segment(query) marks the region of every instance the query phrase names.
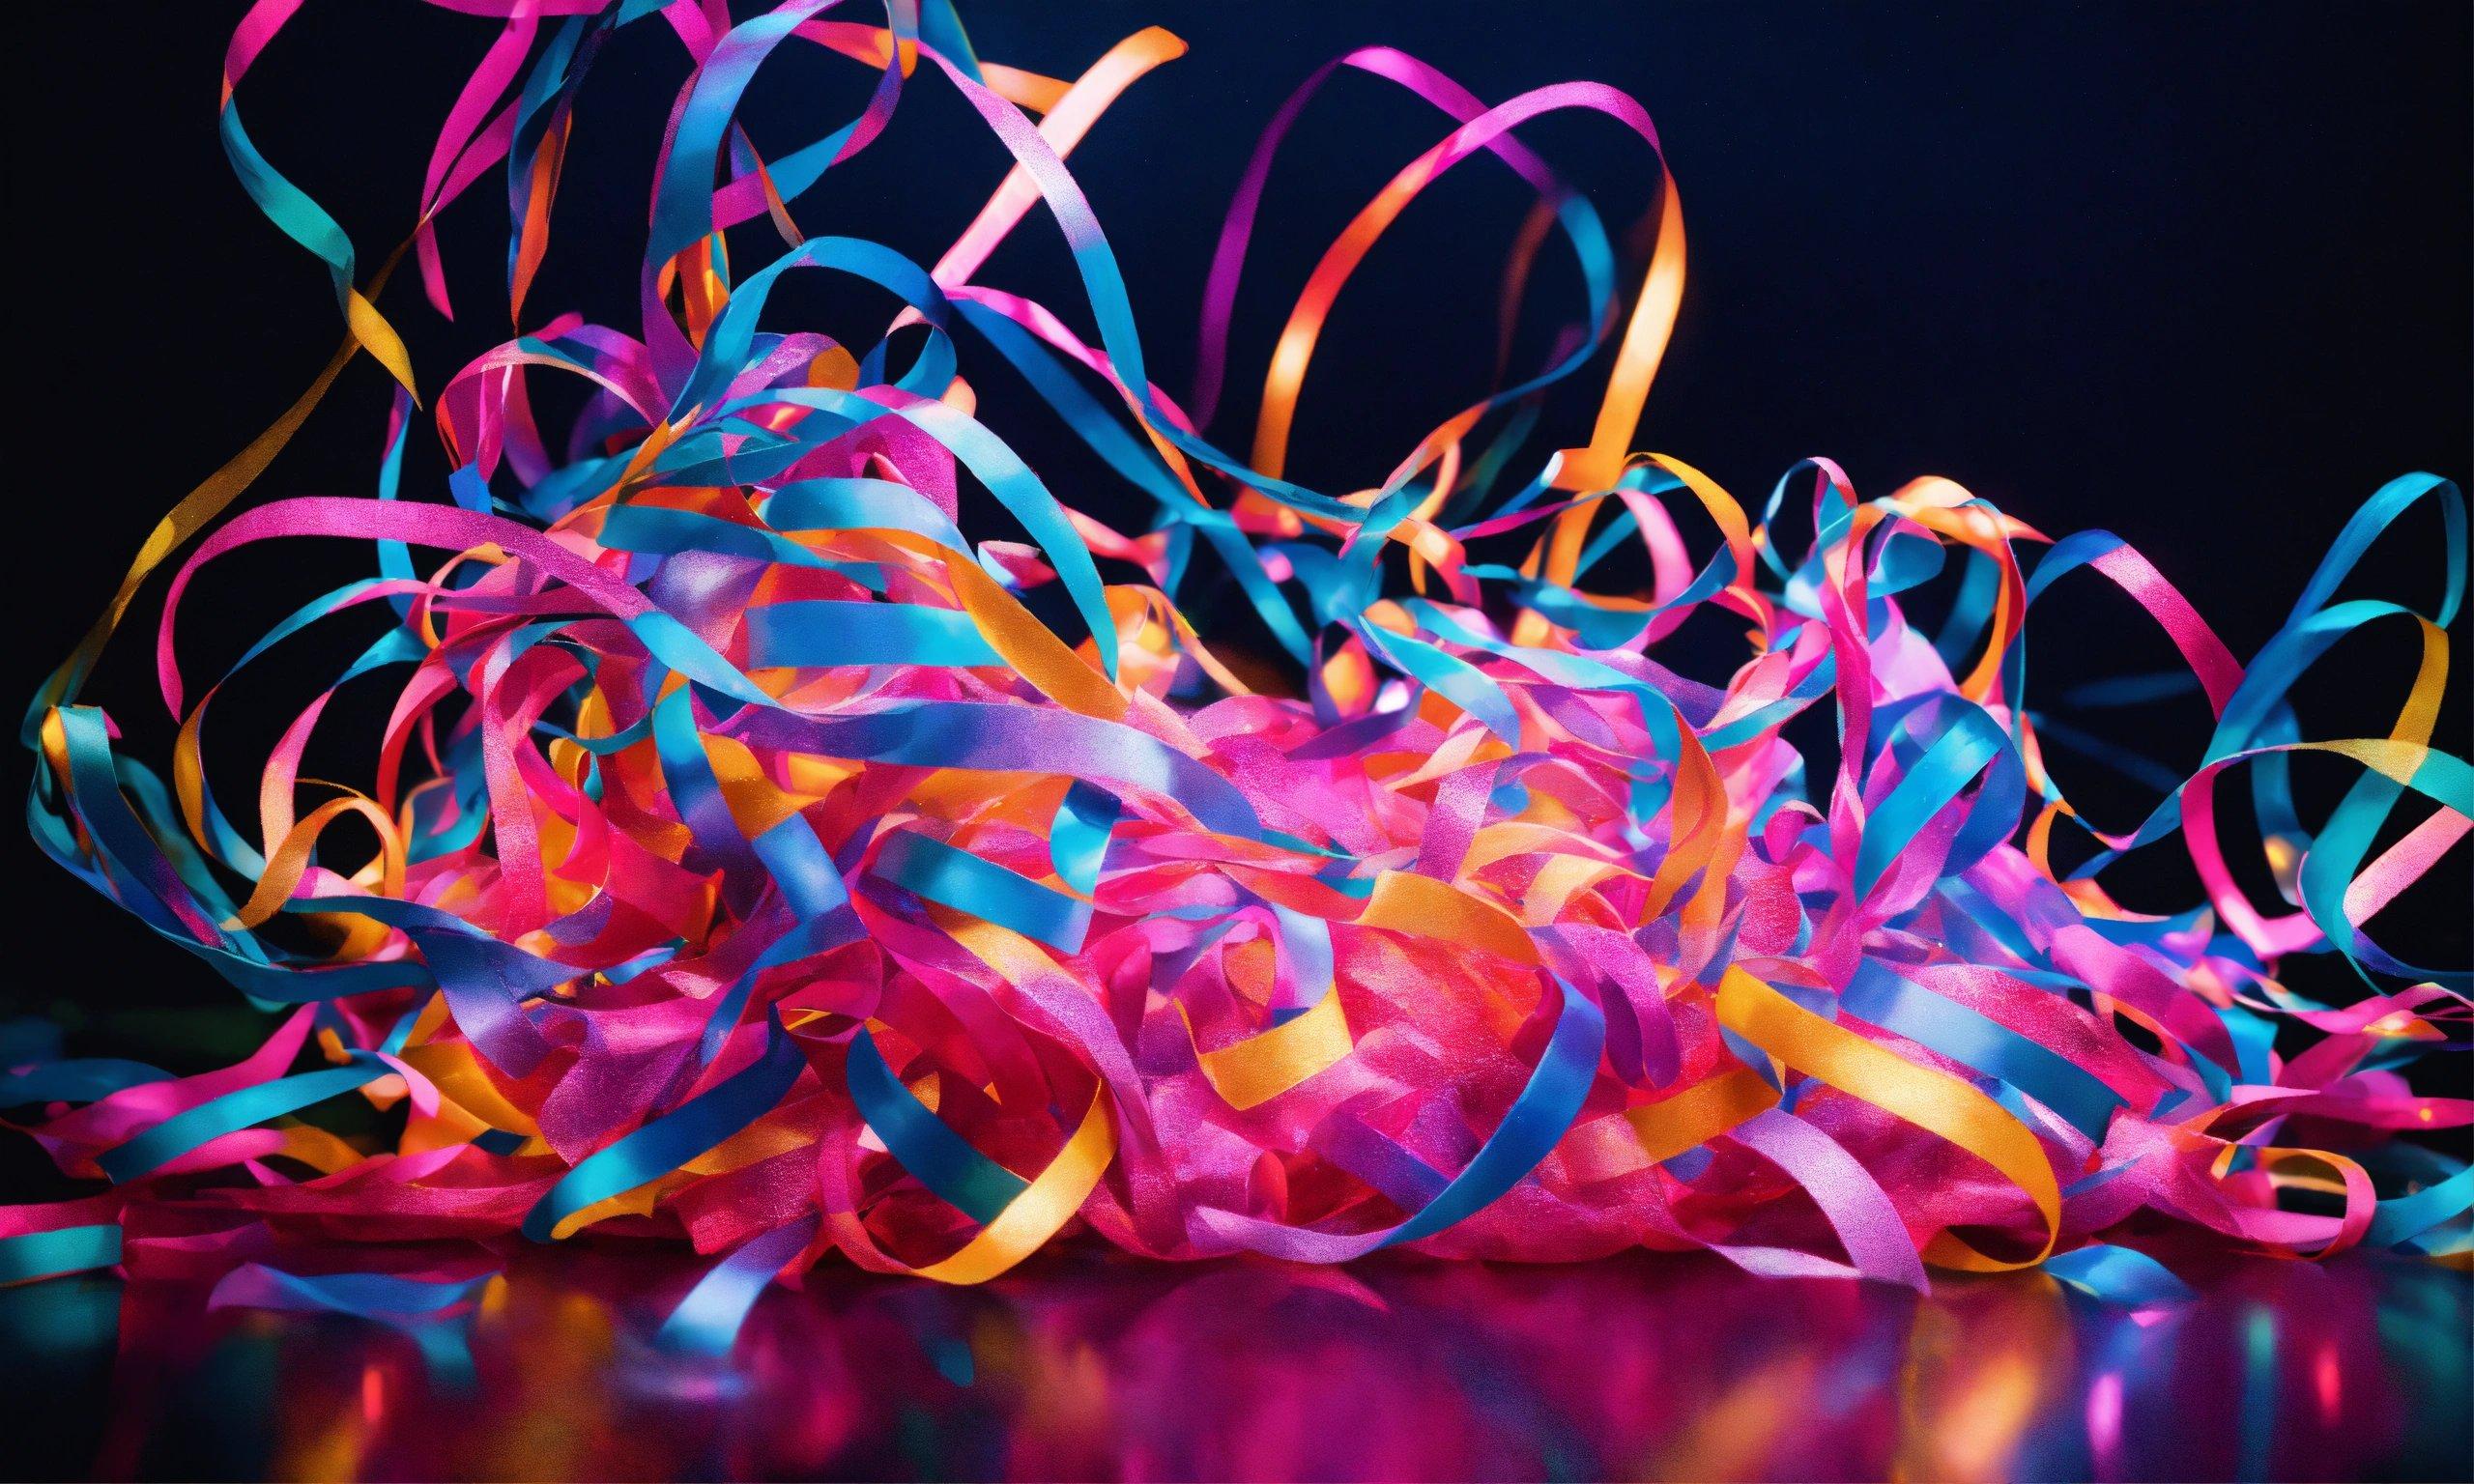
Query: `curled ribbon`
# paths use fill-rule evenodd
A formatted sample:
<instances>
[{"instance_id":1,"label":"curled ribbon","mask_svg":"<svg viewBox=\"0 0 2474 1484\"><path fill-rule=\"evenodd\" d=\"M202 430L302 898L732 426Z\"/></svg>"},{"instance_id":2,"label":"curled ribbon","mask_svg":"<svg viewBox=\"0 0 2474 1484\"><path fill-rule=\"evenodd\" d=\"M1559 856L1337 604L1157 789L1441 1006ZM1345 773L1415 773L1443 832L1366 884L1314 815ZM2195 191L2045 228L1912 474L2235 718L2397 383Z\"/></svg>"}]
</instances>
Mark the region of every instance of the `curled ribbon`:
<instances>
[{"instance_id":1,"label":"curled ribbon","mask_svg":"<svg viewBox=\"0 0 2474 1484\"><path fill-rule=\"evenodd\" d=\"M2287 625L2245 666L2147 559L2103 532L2057 541L1940 478L1862 500L1834 464L1808 460L1752 510L1688 463L1629 448L1683 290L1682 208L1646 111L1611 88L1561 83L1497 104L1385 47L1336 62L1405 90L1450 121L1330 245L1284 323L1246 458L1212 440L1231 313L1270 168L1325 69L1278 114L1232 203L1205 294L1200 385L1185 407L1150 379L1114 249L1065 161L1105 135L1108 105L1185 48L1155 27L1065 80L981 61L944 0L892 0L879 28L794 0L734 25L692 4L441 0L503 26L443 124L409 243L433 306L450 306L435 216L502 162L510 181L509 304L525 331L440 381L429 410L453 471L432 499L403 487L413 367L340 230L251 146L225 96L223 136L253 201L329 266L351 336L295 407L164 518L92 631L29 708L33 831L50 857L285 1018L259 1056L204 1075L33 1057L5 1068L0 1099L93 1197L0 1212L0 1281L119 1262L131 1203L186 1207L196 1222L561 1241L590 1226L681 1237L719 1258L662 1331L673 1349L723 1351L764 1284L834 1248L865 1267L960 1284L992 1278L1073 1229L1161 1259L1246 1250L1332 1262L1388 1245L1510 1259L1705 1246L1757 1272L1842 1272L1921 1286L1925 1268L2007 1269L2066 1252L2065 1282L2169 1295L2171 1275L2100 1237L2143 1210L2295 1254L2375 1244L2460 1259L2472 1186L2462 1163L2385 1134L2466 1126L2474 1104L2418 1093L2402 1069L2466 1040L2468 973L2409 966L2368 925L2474 830L2474 770L2431 746L2465 575L2463 498L2429 474L2392 482L2345 528ZM1507 271L1495 377L1366 488L1321 492L1287 477L1288 429L1332 306L1413 196L1481 156L1518 174L1537 201ZM185 597L230 550L310 535L368 543L379 574L333 588L252 646L223 679L313 624L378 622L380 636L296 714L260 772L254 820L216 796L205 711L174 642ZM523 319L595 58L613 30L659 16L689 64L653 178L639 325ZM798 201L928 85L959 92L1012 159L978 217L931 269L860 238L805 235ZM2187 778L2101 740L2103 699L2027 699L2028 615L2081 590L2080 568L2114 584L2168 633L2217 728ZM363 349L399 381L375 498L295 497L222 517ZM1598 116L1651 147L1660 185L1638 264L1514 129L1566 110ZM2383 736L2306 741L2291 693L2338 636L2373 621L2417 632L2423 664ZM1155 513L1133 534L1069 505L979 417L981 368L1002 362ZM170 580L156 665L178 735L167 784L79 694L139 585L203 533ZM767 159L737 115L754 73L799 44L858 63L877 79L860 115ZM2335 593L2383 532L2420 509L2446 527L2444 597L2433 611ZM1098 340L1036 300L973 280L1038 206L1065 237ZM299 764L336 688L399 681L365 787L308 782ZM772 289L791 270L860 279L901 307L857 334L767 326ZM1577 257L1584 300L1542 366L1510 365L1535 253L1554 231ZM2191 853L2207 899L2171 916L2133 911L2100 883L2114 858L2175 840ZM2158 781L2159 803L2126 831L2088 824L2056 777L2065 749ZM2244 771L2288 911L2252 902L2219 843L2219 774ZM465 1289L236 1277L232 1300L431 1311ZM1294 670L1206 648L1190 596L1223 577ZM1746 634L1746 662L1717 681L1667 670L1658 643L1704 608ZM1587 446L1524 454L1544 397L1612 357ZM2282 959L2326 951L2367 986L2347 1004L2311 999L2277 978ZM2339 807L2306 826L2287 775L2303 753L2356 770ZM407 1107L400 1134L338 1138L313 1113L343 1096ZM300 0L260 0L233 42L231 84L267 50ZM583 410L549 438L527 384L575 377ZM976 485L1030 538L974 540L961 515ZM1836 749L1807 757L1784 728L1830 706ZM1613 551L1639 543L1647 585L1588 584ZM1940 584L1950 616L1924 633L1908 595ZM346 817L379 837L357 865L331 843Z\"/></svg>"}]
</instances>

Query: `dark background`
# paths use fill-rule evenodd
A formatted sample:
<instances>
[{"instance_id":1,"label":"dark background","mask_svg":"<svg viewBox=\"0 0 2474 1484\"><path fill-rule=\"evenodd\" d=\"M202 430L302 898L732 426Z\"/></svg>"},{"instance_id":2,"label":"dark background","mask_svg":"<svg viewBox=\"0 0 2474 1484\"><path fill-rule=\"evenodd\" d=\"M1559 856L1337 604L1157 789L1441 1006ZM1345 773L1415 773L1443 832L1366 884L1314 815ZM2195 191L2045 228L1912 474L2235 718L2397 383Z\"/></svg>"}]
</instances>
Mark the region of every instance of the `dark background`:
<instances>
[{"instance_id":1,"label":"dark background","mask_svg":"<svg viewBox=\"0 0 2474 1484\"><path fill-rule=\"evenodd\" d=\"M2469 465L2469 13L2462 3L2071 6L1044 4L965 5L981 56L1069 77L1142 23L1167 24L1194 48L1131 89L1073 158L1125 267L1156 379L1183 395L1201 281L1227 197L1259 127L1312 66L1354 45L1386 41L1434 63L1489 100L1573 76L1618 84L1650 107L1681 182L1692 246L1684 310L1636 443L1685 458L1754 505L1798 456L1833 455L1870 497L1922 473L1947 474L2050 533L2111 528L2151 556L2244 659L2273 631L2349 512L2388 477L2420 469L2464 480ZM259 217L231 179L215 137L219 60L239 4L36 9L17 22L8 186L15 364L9 717L78 638L157 516L266 425L306 384L341 331L322 268ZM1494 282L1526 197L1508 171L1474 159L1415 204L1340 300L1306 388L1290 472L1326 489L1370 484L1430 424L1482 389L1492 352ZM245 82L240 106L265 155L338 216L373 263L408 226L435 126L496 26L404 0L314 0ZM0 1012L58 1014L77 1046L202 1067L254 1042L212 974L57 871L9 830L11 953ZM1445 131L1442 117L1389 84L1343 73L1283 150L1246 280L1219 441L1242 451L1269 342L1320 247L1392 171ZM623 32L590 83L529 328L562 308L629 325L652 150L685 61L666 29L651 21ZM948 88L923 75L885 138L793 207L804 230L874 236L930 262L1003 173L1003 154ZM366 549L291 541L225 561L195 588L181 652L192 677L210 676L294 602L372 569ZM425 389L504 334L503 192L493 179L463 199L444 228L461 321L446 326L421 305L409 267L384 303L413 343ZM2049 703L2078 678L2172 664L2149 621L2100 579L2077 578L2036 610L2031 695ZM218 710L216 787L237 809L273 730L370 633L348 625L282 651ZM388 390L363 358L249 498L370 491ZM793 43L760 73L745 118L768 154L805 143L858 111L872 79L862 68ZM2300 696L2311 736L2381 734L2410 680L2414 639L2396 621L2347 642ZM1654 198L1647 152L1608 120L1568 114L1521 131L1623 228ZM1139 510L965 343L986 417L1072 500L1130 521ZM158 763L170 742L149 658L159 577L88 689ZM2380 923L2385 942L2414 962L2467 961L2466 850ZM1037 211L981 274L1088 325L1051 224ZM2189 771L2204 739L2204 708L2191 698L2075 720ZM2423 510L2386 542L2347 593L2434 602L2439 522ZM884 303L802 282L767 319L872 340ZM384 708L368 689L331 709L308 774L353 777ZM2154 796L2059 752L2055 768L2104 824L2125 829ZM2199 899L2171 845L2124 873L2126 900L2162 911ZM1541 256L1538 339L1578 296L1553 243ZM443 465L421 421L407 492L439 499ZM1559 401L1543 447L1581 441L1593 404ZM2468 752L2466 690L2458 678L2440 742ZM2304 795L2325 807L2345 777L2304 764ZM762 223L734 235L744 271L766 253ZM2342 996L2343 980L2301 965L2297 985ZM1194 600L1205 629L1230 621L1207 587ZM5 783L22 789L31 761L13 752Z\"/></svg>"}]
</instances>

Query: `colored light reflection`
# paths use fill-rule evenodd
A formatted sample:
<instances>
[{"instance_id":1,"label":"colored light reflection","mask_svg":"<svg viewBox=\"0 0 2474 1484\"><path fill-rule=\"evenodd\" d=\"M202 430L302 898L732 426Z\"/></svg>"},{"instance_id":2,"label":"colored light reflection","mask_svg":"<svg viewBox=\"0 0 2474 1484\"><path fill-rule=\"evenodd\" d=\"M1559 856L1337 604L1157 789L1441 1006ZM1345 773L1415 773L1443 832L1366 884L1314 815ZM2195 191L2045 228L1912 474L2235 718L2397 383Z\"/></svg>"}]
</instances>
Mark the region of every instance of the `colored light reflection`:
<instances>
[{"instance_id":1,"label":"colored light reflection","mask_svg":"<svg viewBox=\"0 0 2474 1484\"><path fill-rule=\"evenodd\" d=\"M765 1295L726 1361L665 1354L649 1338L695 1272L670 1256L604 1249L558 1263L519 1260L483 1301L437 1324L438 1336L330 1314L204 1309L207 1283L89 1279L0 1292L0 1329L30 1383L12 1386L14 1407L33 1409L12 1437L43 1440L23 1471L111 1476L445 1477L1597 1478L2460 1476L2467 1470L2469 1276L2425 1263L2232 1260L2199 1272L2192 1301L2136 1312L2096 1302L2036 1274L1940 1281L1931 1297L1834 1280L1751 1279L1711 1259L1641 1256L1560 1269L1396 1261L1320 1270L1251 1261L1172 1269L1066 1253L984 1289L934 1289L829 1269Z\"/></svg>"}]
</instances>

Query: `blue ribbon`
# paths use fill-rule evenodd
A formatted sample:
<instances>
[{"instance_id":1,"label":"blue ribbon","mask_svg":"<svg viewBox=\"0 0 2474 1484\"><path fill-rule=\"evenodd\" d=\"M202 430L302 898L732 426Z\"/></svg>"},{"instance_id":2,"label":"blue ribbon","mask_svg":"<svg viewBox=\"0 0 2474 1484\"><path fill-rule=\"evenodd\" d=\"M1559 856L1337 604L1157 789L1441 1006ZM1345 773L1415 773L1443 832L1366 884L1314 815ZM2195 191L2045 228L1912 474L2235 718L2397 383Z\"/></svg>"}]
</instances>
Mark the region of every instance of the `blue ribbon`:
<instances>
[{"instance_id":1,"label":"blue ribbon","mask_svg":"<svg viewBox=\"0 0 2474 1484\"><path fill-rule=\"evenodd\" d=\"M992 1222L1029 1184L979 1152L928 1109L891 1070L865 1026L860 1027L850 1043L846 1071L849 1090L862 1118L903 1168L940 1198L983 1224Z\"/></svg>"},{"instance_id":2,"label":"blue ribbon","mask_svg":"<svg viewBox=\"0 0 2474 1484\"><path fill-rule=\"evenodd\" d=\"M572 1168L535 1204L522 1222L523 1233L533 1241L549 1241L557 1225L570 1215L644 1184L706 1153L762 1118L786 1095L807 1065L796 1042L783 1029L778 1013L768 1013L767 1044L755 1062L688 1101L592 1155Z\"/></svg>"},{"instance_id":3,"label":"blue ribbon","mask_svg":"<svg viewBox=\"0 0 2474 1484\"><path fill-rule=\"evenodd\" d=\"M1092 904L1046 887L1006 868L926 836L907 830L894 833L880 846L873 868L874 875L929 900L985 919L1070 955L1079 952L1091 921Z\"/></svg>"}]
</instances>

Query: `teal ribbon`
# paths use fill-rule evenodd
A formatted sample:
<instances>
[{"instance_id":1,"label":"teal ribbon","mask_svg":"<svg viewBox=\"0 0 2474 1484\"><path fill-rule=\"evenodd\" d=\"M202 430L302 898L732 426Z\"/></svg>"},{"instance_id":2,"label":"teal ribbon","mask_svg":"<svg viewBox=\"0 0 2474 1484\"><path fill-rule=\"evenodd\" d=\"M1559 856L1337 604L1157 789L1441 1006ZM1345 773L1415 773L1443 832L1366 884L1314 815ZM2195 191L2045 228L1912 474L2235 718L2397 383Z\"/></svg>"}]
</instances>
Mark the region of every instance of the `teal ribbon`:
<instances>
[{"instance_id":1,"label":"teal ribbon","mask_svg":"<svg viewBox=\"0 0 2474 1484\"><path fill-rule=\"evenodd\" d=\"M891 1070L865 1026L860 1027L850 1044L846 1069L848 1087L860 1115L902 1167L941 1199L983 1224L992 1221L1029 1184L979 1152L928 1109Z\"/></svg>"},{"instance_id":2,"label":"teal ribbon","mask_svg":"<svg viewBox=\"0 0 2474 1484\"><path fill-rule=\"evenodd\" d=\"M767 1045L755 1062L676 1108L592 1155L568 1171L529 1212L522 1224L523 1233L533 1241L548 1241L555 1227L569 1215L650 1182L716 1147L764 1116L787 1094L806 1065L798 1044L783 1028L777 1013L768 1013Z\"/></svg>"},{"instance_id":3,"label":"teal ribbon","mask_svg":"<svg viewBox=\"0 0 2474 1484\"><path fill-rule=\"evenodd\" d=\"M370 1053L355 1051L347 1065L281 1078L235 1091L169 1117L124 1143L96 1156L98 1164L115 1184L128 1184L211 1141L355 1090L391 1071L385 1062Z\"/></svg>"},{"instance_id":4,"label":"teal ribbon","mask_svg":"<svg viewBox=\"0 0 2474 1484\"><path fill-rule=\"evenodd\" d=\"M120 1263L123 1253L123 1234L117 1222L68 1227L0 1239L0 1286L105 1268Z\"/></svg>"},{"instance_id":5,"label":"teal ribbon","mask_svg":"<svg viewBox=\"0 0 2474 1484\"><path fill-rule=\"evenodd\" d=\"M1093 914L1090 903L1055 891L1001 866L906 829L890 835L878 849L872 874L928 900L974 915L1070 955L1079 953Z\"/></svg>"}]
</instances>

